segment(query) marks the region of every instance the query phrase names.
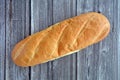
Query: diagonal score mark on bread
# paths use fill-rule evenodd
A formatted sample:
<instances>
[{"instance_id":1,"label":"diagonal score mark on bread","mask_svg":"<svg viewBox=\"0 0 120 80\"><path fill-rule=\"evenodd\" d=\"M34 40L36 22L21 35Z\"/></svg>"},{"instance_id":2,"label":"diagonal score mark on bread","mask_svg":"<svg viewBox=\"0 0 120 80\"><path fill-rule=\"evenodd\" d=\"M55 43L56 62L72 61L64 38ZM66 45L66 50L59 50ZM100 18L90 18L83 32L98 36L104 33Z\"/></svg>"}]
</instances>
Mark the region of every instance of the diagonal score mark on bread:
<instances>
[{"instance_id":1,"label":"diagonal score mark on bread","mask_svg":"<svg viewBox=\"0 0 120 80\"><path fill-rule=\"evenodd\" d=\"M59 43L60 38L61 40L62 34L63 34L65 29L66 29L68 25L67 22L65 26L62 27L64 27L60 34L60 36L59 36L57 41L56 42L57 45ZM52 53L49 55L52 56L53 55L56 49L57 49L58 45L57 46L56 44L56 46ZM59 54L58 55L59 57ZM55 56L53 56L53 57L54 57Z\"/></svg>"},{"instance_id":2,"label":"diagonal score mark on bread","mask_svg":"<svg viewBox=\"0 0 120 80\"><path fill-rule=\"evenodd\" d=\"M68 55L73 53L74 52L78 51L84 48L101 40L106 37L109 32L110 28L110 26L109 22L106 17L101 14L93 12L89 12L89 13L82 14L82 15L71 18L58 23L46 29L36 33L30 36L31 37L28 41L28 38L21 41L16 45L12 52L12 58L15 63L20 66L26 67L28 66L32 66L52 60Z\"/></svg>"},{"instance_id":3,"label":"diagonal score mark on bread","mask_svg":"<svg viewBox=\"0 0 120 80\"><path fill-rule=\"evenodd\" d=\"M92 15L88 17L89 19L83 22L83 23L78 31L78 32L75 36L73 42L72 40L71 45L73 45L75 40L76 38L77 40L77 38L82 31L84 31L85 26L86 28L86 24L88 24L88 23L91 19L93 16L94 15ZM58 46L58 50L57 51L59 52L57 52L59 56L64 56L66 54L62 55L59 51L60 42L62 38L60 38L60 39L57 45L58 45L57 48ZM72 19L69 20L71 24L73 24L71 20ZM71 52L72 50L69 49L71 48L68 48ZM72 26L67 26L70 27ZM68 43L67 45L69 45ZM64 35L64 32L63 33ZM73 51L73 52L74 52L75 51Z\"/></svg>"},{"instance_id":4,"label":"diagonal score mark on bread","mask_svg":"<svg viewBox=\"0 0 120 80\"><path fill-rule=\"evenodd\" d=\"M45 36L46 37L48 33L47 31L46 35L44 35L41 39L40 35L38 39L40 40L39 41L36 45L33 51L33 54L30 59L28 63L32 60L37 53L38 46L39 46L42 40L44 40Z\"/></svg>"},{"instance_id":5,"label":"diagonal score mark on bread","mask_svg":"<svg viewBox=\"0 0 120 80\"><path fill-rule=\"evenodd\" d=\"M19 45L19 49L17 49L16 53L13 57L14 60L21 54L22 48L23 50L28 41L30 41L31 37L27 37L29 38L20 46Z\"/></svg>"},{"instance_id":6,"label":"diagonal score mark on bread","mask_svg":"<svg viewBox=\"0 0 120 80\"><path fill-rule=\"evenodd\" d=\"M37 46L35 48L32 56L28 63L33 59L36 54L39 54L37 49L38 49L41 41L44 40L45 36L46 38L49 32L47 32L47 33L42 39L41 38L37 44ZM54 49L52 53L49 55L47 56L52 56L53 58L55 57L51 55L53 54L55 49ZM62 33L66 27L66 25L61 32L61 34L63 34ZM58 23L53 26L52 27L52 28L57 25L60 23ZM58 39L59 41L59 38ZM61 35L60 35L60 36L61 36Z\"/></svg>"},{"instance_id":7,"label":"diagonal score mark on bread","mask_svg":"<svg viewBox=\"0 0 120 80\"><path fill-rule=\"evenodd\" d=\"M103 32L106 37L107 35L109 32L109 31L106 33L104 32L111 29L106 28L108 29L104 30L105 29L103 28L109 24L107 23L106 22L104 26L95 38L94 37L92 44L93 42L97 43L99 41L97 40L101 35Z\"/></svg>"},{"instance_id":8,"label":"diagonal score mark on bread","mask_svg":"<svg viewBox=\"0 0 120 80\"><path fill-rule=\"evenodd\" d=\"M85 22L83 24L81 27L82 27L78 32L70 46L74 46L73 45L76 41L78 37L81 33L85 31L85 28L88 26L86 26L90 21L91 20L94 18L94 15L90 16L90 18Z\"/></svg>"}]
</instances>

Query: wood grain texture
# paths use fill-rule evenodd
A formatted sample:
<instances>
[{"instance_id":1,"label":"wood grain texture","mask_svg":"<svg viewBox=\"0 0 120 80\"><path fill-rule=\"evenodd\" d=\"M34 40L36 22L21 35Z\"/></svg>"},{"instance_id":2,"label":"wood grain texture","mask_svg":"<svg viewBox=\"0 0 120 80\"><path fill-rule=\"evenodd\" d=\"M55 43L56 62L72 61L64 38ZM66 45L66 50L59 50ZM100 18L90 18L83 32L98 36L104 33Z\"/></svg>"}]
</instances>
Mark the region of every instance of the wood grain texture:
<instances>
[{"instance_id":1,"label":"wood grain texture","mask_svg":"<svg viewBox=\"0 0 120 80\"><path fill-rule=\"evenodd\" d=\"M30 6L26 4L29 3L29 0L6 0L6 57L5 55L6 59L6 68L5 72L6 72L5 80L29 80L29 68L23 68L16 66L13 62L11 58L11 52L12 50L14 45L19 41L23 39L23 38L29 34L29 25L26 24L29 24L29 19L27 18L29 14L30 13L26 11L30 8L25 6Z\"/></svg>"},{"instance_id":2,"label":"wood grain texture","mask_svg":"<svg viewBox=\"0 0 120 80\"><path fill-rule=\"evenodd\" d=\"M52 13L49 11L52 11L52 3L49 2L52 0L47 1L49 0L32 0L31 3L31 17L32 15L31 20L31 34L32 34L46 28L50 25L52 24L52 19L51 21L52 15L51 17ZM38 65L34 67L31 68L31 80L48 80L46 79L50 80L52 78L51 75L52 74L50 66L51 68L51 63L43 63L45 64Z\"/></svg>"},{"instance_id":3,"label":"wood grain texture","mask_svg":"<svg viewBox=\"0 0 120 80\"><path fill-rule=\"evenodd\" d=\"M120 18L120 0L0 0L0 80L120 80L120 22L119 24ZM24 68L19 67L15 65L11 59L11 52L15 44L30 34L32 34L46 28L55 23L63 20L73 16L78 15L82 13L88 12L91 11L99 12L105 15L109 20L111 24L111 30L109 36L104 40L83 50L82 50L77 53L52 61L32 67Z\"/></svg>"},{"instance_id":4,"label":"wood grain texture","mask_svg":"<svg viewBox=\"0 0 120 80\"><path fill-rule=\"evenodd\" d=\"M4 80L5 72L5 2L6 1L2 0L0 2L0 80Z\"/></svg>"},{"instance_id":5,"label":"wood grain texture","mask_svg":"<svg viewBox=\"0 0 120 80\"><path fill-rule=\"evenodd\" d=\"M107 17L109 20L111 24L111 30L109 36L104 40L100 43L99 54L99 73L98 71L99 80L118 80L118 72L117 59L118 61L117 56L118 56L117 49L118 49L117 44L118 43L117 36L118 32L117 31L118 26L117 28L117 10L115 10L117 7L116 8L117 4L116 0L112 1L114 0L109 0L109 2L104 0L101 0L99 3L99 8L100 12L107 16Z\"/></svg>"},{"instance_id":6,"label":"wood grain texture","mask_svg":"<svg viewBox=\"0 0 120 80\"><path fill-rule=\"evenodd\" d=\"M118 13L117 16L118 14L117 25L116 25L118 28L118 35L117 33L118 37L118 53L117 51L118 55L118 80L120 80L120 0L117 1L118 4L117 9L118 9Z\"/></svg>"},{"instance_id":7,"label":"wood grain texture","mask_svg":"<svg viewBox=\"0 0 120 80\"><path fill-rule=\"evenodd\" d=\"M89 47L85 49L80 51L80 52L77 53L77 80L97 80L98 78L97 79L98 75L97 77L98 68L99 64L98 66L98 56L99 58L98 54L98 50L99 44L94 44L96 45L89 46ZM82 13L89 12L93 11L98 12L98 0L89 0L91 1L87 0L85 1L81 0L77 0L77 15L78 15Z\"/></svg>"},{"instance_id":8,"label":"wood grain texture","mask_svg":"<svg viewBox=\"0 0 120 80\"><path fill-rule=\"evenodd\" d=\"M35 32L41 30L45 28L53 23L55 23L64 19L74 16L76 13L75 8L76 10L76 5L75 7L76 2L74 0L73 2L68 0L67 1L61 0L58 6L57 1L48 0L42 1L44 0L35 0L37 1L33 1L31 2L32 10L32 19L31 17L32 24L31 22L32 27L31 30L33 34ZM73 79L76 78L75 75L75 73L76 69L72 70L74 69L71 70L71 68L75 68L75 55L73 56L69 57L65 59L63 57L63 61L61 58L61 60L57 60L53 62L50 62L36 66L37 67L32 67L31 70L31 79L34 80L42 79L44 80L48 79L49 80L54 80L58 79L56 80L62 79L62 80L66 78L71 79L69 78ZM74 64L70 64L72 60ZM61 8L61 5L65 5L63 6ZM69 73L72 71L74 73ZM73 77L69 75L74 75ZM66 66L63 64L67 64ZM62 68L63 66L63 70ZM37 13L34 13L35 12ZM67 62L68 61L70 62Z\"/></svg>"},{"instance_id":9,"label":"wood grain texture","mask_svg":"<svg viewBox=\"0 0 120 80\"><path fill-rule=\"evenodd\" d=\"M69 56L58 59L53 61L53 66L52 64L53 70L53 80L76 80L76 65L75 67L76 63L76 54L72 54L74 55L69 55ZM58 5L58 1L57 0L53 0L53 23L55 23L74 16L76 15L76 0L60 0Z\"/></svg>"}]
</instances>

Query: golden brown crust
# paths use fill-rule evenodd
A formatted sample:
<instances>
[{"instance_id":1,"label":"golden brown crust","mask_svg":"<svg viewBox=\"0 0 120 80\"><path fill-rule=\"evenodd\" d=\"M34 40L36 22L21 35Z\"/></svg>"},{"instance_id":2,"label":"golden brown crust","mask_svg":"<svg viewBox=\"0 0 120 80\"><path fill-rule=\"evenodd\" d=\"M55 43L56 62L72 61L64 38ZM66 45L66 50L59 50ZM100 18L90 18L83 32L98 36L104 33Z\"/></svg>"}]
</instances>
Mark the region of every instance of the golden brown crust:
<instances>
[{"instance_id":1,"label":"golden brown crust","mask_svg":"<svg viewBox=\"0 0 120 80\"><path fill-rule=\"evenodd\" d=\"M109 22L106 17L101 14L93 12L89 12L89 13L82 14L79 16L74 17L63 21L52 26L42 31L36 33L19 42L14 48L12 52L12 58L15 63L19 66L27 67L28 66L33 66L37 64L43 63L54 59L59 58L63 56L71 54L72 52L80 50L90 45L98 42L107 36L110 30L110 26Z\"/></svg>"}]
</instances>

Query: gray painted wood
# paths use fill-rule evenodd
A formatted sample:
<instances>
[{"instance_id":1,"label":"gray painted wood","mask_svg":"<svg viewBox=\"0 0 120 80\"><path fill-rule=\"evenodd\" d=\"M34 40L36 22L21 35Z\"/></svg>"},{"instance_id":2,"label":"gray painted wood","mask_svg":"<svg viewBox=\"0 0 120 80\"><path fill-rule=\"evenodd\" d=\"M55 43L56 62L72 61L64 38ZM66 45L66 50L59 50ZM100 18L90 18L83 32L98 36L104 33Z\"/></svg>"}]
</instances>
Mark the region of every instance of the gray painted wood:
<instances>
[{"instance_id":1,"label":"gray painted wood","mask_svg":"<svg viewBox=\"0 0 120 80\"><path fill-rule=\"evenodd\" d=\"M48 27L49 24L50 26L53 22L53 24L64 19L74 16L76 13L76 5L75 7L76 3L74 0L73 2L68 0L67 1L61 0L58 6L57 1L52 1L54 2L45 0L44 1L42 0L31 1L32 6L32 10L31 10L32 15L31 22L32 20L31 26L32 24L32 29L31 27L32 33L33 33L37 31L41 30ZM73 78L73 79L77 78L75 76L76 71L75 62L76 64L75 59L75 54L74 56L70 56L67 58L66 59L64 58L60 60L55 60L57 61L50 62L36 66L37 67L32 67L31 70L31 79L34 80L42 79L45 80L47 79L52 80L57 80L61 79L62 80L66 78L67 79ZM65 5L63 6L61 8L61 5ZM73 64L69 64L72 62L73 62ZM69 75L74 75L73 77ZM67 64L66 66L63 64ZM73 73L70 72L72 71ZM68 61L70 62L67 62ZM70 70L71 69L73 70Z\"/></svg>"},{"instance_id":2,"label":"gray painted wood","mask_svg":"<svg viewBox=\"0 0 120 80\"><path fill-rule=\"evenodd\" d=\"M98 53L98 49L99 45L97 44L95 45L93 45L77 53L77 66L78 64L77 69L77 76L78 74L77 79L80 80L78 79L83 80L98 80L97 74L98 70L98 56L99 58ZM89 0L85 1L81 0L78 0L77 5L77 15L79 15L81 13L94 11L98 12L98 0L91 0L89 3Z\"/></svg>"},{"instance_id":3,"label":"gray painted wood","mask_svg":"<svg viewBox=\"0 0 120 80\"><path fill-rule=\"evenodd\" d=\"M85 49L84 49L77 53L77 80L98 80L97 76L98 66L98 56L99 58L98 53L98 46L99 48L98 44L94 45L93 45ZM77 0L77 15L78 15L85 12L98 11L98 0L90 0L92 1L87 0L85 1L81 0Z\"/></svg>"},{"instance_id":4,"label":"gray painted wood","mask_svg":"<svg viewBox=\"0 0 120 80\"><path fill-rule=\"evenodd\" d=\"M120 18L120 1L118 0L0 0L0 80L120 80L120 48L120 22L119 24ZM14 64L11 58L11 52L15 44L19 41L23 39L30 34L32 34L39 31L44 29L55 23L82 13L89 12L89 11L93 11L100 12L106 16L109 20L111 24L111 30L109 36L104 40L99 43L95 44L84 49L76 53L59 59L42 64L33 67L29 67L25 68L19 67Z\"/></svg>"},{"instance_id":5,"label":"gray painted wood","mask_svg":"<svg viewBox=\"0 0 120 80\"><path fill-rule=\"evenodd\" d=\"M4 75L5 77L4 73L5 75L5 1L3 0L1 0L0 5L0 80L4 80Z\"/></svg>"},{"instance_id":6,"label":"gray painted wood","mask_svg":"<svg viewBox=\"0 0 120 80\"><path fill-rule=\"evenodd\" d=\"M77 4L78 8L77 6L78 12L79 13L90 11L92 10L93 11L99 11L105 15L107 16L111 23L111 32L110 34L106 39L99 43L89 47L82 51L81 51L77 54L78 56L77 61L80 61L76 63L78 64L78 66L77 71L78 69L78 77L76 78L83 80L118 80L117 77L118 76L117 71L118 67L117 69L117 42L118 42L116 38L117 38L117 27L116 18L118 17L113 15L117 15L117 11L113 9L117 9L116 8L115 6L118 4L115 1L111 0L107 1L103 0L100 0L99 3L94 1L91 1L87 4L87 1L78 0ZM79 9L78 7L83 7ZM93 3L91 5L90 3L90 2ZM95 4L96 3L98 4Z\"/></svg>"},{"instance_id":7,"label":"gray painted wood","mask_svg":"<svg viewBox=\"0 0 120 80\"><path fill-rule=\"evenodd\" d=\"M49 0L34 0L36 1L32 0L31 3L31 17L32 15L31 20L31 34L32 34L39 31L44 29L48 27L48 26L52 24L52 19L51 21L52 17L51 15L53 14L49 11L52 11L52 3L48 3L52 0L48 1ZM44 80L51 79L50 73L52 73L50 69L51 69L50 67L51 63L43 63L45 64L38 65L34 67L31 68L31 80Z\"/></svg>"},{"instance_id":8,"label":"gray painted wood","mask_svg":"<svg viewBox=\"0 0 120 80\"><path fill-rule=\"evenodd\" d=\"M21 40L26 36L29 34L29 18L27 18L29 14L29 12L27 12L29 8L30 7L25 7L30 5L28 5L29 1L30 0L6 0L6 55L5 57L6 59L5 80L29 80L29 68L24 68L16 66L13 62L11 58L11 52L14 46L17 42Z\"/></svg>"},{"instance_id":9,"label":"gray painted wood","mask_svg":"<svg viewBox=\"0 0 120 80\"><path fill-rule=\"evenodd\" d=\"M72 55L58 59L53 61L53 66L52 64L53 70L53 80L76 80L76 65L75 67L76 63L76 54L75 54L73 55ZM60 0L58 5L58 1L57 0L53 0L53 23L55 23L74 16L76 15L76 0Z\"/></svg>"},{"instance_id":10,"label":"gray painted wood","mask_svg":"<svg viewBox=\"0 0 120 80\"><path fill-rule=\"evenodd\" d=\"M99 52L99 73L98 71L99 76L99 80L118 80L118 68L117 64L118 65L117 63L118 61L117 62L118 58L117 59L118 54L117 52L118 46L117 48L118 41L117 36L118 32L117 28L118 30L117 23L117 9L116 11L117 6L117 2L116 1L118 0L109 0L109 2L104 0L101 0L99 3L99 8L100 12L107 16L111 24L111 28L109 36L104 40L100 43Z\"/></svg>"},{"instance_id":11,"label":"gray painted wood","mask_svg":"<svg viewBox=\"0 0 120 80\"><path fill-rule=\"evenodd\" d=\"M118 8L118 21L117 19L118 24L116 25L118 28L118 80L120 80L120 0L118 0L118 5L119 3Z\"/></svg>"}]
</instances>

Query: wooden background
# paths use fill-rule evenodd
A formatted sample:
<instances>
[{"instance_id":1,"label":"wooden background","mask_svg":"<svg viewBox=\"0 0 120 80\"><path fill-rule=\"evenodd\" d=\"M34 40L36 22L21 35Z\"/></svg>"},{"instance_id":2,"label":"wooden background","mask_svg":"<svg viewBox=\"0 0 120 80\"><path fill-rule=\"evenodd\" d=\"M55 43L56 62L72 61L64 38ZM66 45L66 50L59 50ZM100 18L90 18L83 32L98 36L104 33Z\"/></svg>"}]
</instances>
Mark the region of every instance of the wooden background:
<instances>
[{"instance_id":1,"label":"wooden background","mask_svg":"<svg viewBox=\"0 0 120 80\"><path fill-rule=\"evenodd\" d=\"M119 24L120 18L120 0L0 0L0 80L120 80L120 22ZM23 39L27 36L34 33L39 31L55 23L60 21L89 11L101 12L102 13L108 18L111 24L111 30L109 35L106 39L99 43L91 46L72 55L67 56L50 62L32 67L29 67L25 68L19 67L14 64L11 59L11 52L15 44L19 41Z\"/></svg>"}]
</instances>

